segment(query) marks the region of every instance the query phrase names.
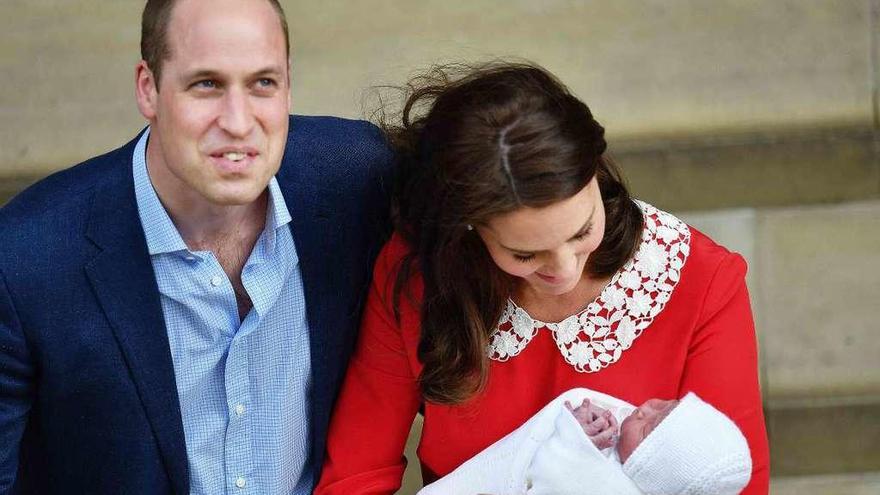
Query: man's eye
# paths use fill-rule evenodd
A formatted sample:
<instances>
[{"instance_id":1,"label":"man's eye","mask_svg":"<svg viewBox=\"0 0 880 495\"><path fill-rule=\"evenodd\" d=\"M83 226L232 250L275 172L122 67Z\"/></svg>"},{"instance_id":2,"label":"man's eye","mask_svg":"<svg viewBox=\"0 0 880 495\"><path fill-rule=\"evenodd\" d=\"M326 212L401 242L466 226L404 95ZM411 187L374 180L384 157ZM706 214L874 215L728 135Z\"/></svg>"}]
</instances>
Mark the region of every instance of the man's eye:
<instances>
[{"instance_id":1,"label":"man's eye","mask_svg":"<svg viewBox=\"0 0 880 495\"><path fill-rule=\"evenodd\" d=\"M217 87L216 81L210 80L201 80L193 84L192 87L202 89L213 89Z\"/></svg>"},{"instance_id":2,"label":"man's eye","mask_svg":"<svg viewBox=\"0 0 880 495\"><path fill-rule=\"evenodd\" d=\"M266 88L273 87L276 85L275 80L268 78L262 78L258 80L258 85L261 87Z\"/></svg>"}]
</instances>

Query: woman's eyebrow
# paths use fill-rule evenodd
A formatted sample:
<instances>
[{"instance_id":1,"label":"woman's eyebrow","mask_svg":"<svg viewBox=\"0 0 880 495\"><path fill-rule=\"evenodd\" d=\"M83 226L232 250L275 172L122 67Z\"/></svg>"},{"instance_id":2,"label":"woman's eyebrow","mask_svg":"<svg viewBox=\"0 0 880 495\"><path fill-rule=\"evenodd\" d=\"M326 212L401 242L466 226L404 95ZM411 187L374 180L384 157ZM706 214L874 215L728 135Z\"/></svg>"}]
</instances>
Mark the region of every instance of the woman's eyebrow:
<instances>
[{"instance_id":1,"label":"woman's eyebrow","mask_svg":"<svg viewBox=\"0 0 880 495\"><path fill-rule=\"evenodd\" d=\"M591 227L595 213L596 209L596 205L594 205L589 217L579 230L567 240L575 240L579 236L583 235L583 233ZM538 251L534 251L519 249L513 247L509 247L505 245L499 241L499 245L503 248L515 253L522 254L532 254Z\"/></svg>"}]
</instances>

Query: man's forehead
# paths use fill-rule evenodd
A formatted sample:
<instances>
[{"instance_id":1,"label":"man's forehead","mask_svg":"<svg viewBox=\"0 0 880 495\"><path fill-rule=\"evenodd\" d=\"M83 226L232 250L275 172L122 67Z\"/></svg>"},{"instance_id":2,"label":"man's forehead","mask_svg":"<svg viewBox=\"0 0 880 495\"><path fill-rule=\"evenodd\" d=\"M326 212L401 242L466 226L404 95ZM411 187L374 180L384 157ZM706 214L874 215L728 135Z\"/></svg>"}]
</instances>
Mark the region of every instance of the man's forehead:
<instances>
[{"instance_id":1,"label":"man's forehead","mask_svg":"<svg viewBox=\"0 0 880 495\"><path fill-rule=\"evenodd\" d=\"M218 17L224 17L230 14L243 14L249 12L262 14L269 18L278 18L278 13L275 9L270 1L266 0L176 0L171 11L171 22L178 16L185 18L191 18L195 16L203 16L207 14L213 14Z\"/></svg>"},{"instance_id":2,"label":"man's forehead","mask_svg":"<svg viewBox=\"0 0 880 495\"><path fill-rule=\"evenodd\" d=\"M234 55L245 50L251 50L251 57L263 58L272 56L286 59L287 51L286 40L279 15L267 0L179 0L172 11L168 26L167 36L170 59L178 55L201 57L219 56L223 54Z\"/></svg>"}]
</instances>

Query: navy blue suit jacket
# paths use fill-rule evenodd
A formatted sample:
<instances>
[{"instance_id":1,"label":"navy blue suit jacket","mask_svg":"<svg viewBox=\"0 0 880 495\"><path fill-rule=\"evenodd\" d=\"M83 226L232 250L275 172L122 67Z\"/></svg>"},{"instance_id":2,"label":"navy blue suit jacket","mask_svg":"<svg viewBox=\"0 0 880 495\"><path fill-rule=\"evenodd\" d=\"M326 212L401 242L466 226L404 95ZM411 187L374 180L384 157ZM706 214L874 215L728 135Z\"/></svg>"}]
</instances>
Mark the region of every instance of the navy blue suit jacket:
<instances>
[{"instance_id":1,"label":"navy blue suit jacket","mask_svg":"<svg viewBox=\"0 0 880 495\"><path fill-rule=\"evenodd\" d=\"M187 458L174 373L158 290L137 210L132 175L134 140L121 148L51 176L28 189L0 210L0 493L189 494ZM375 256L387 230L389 154L379 131L368 123L333 118L291 116L290 133L278 180L292 217L291 228L300 260L310 330L313 382L311 391L312 457L317 481L323 457L329 415L355 339L362 304Z\"/></svg>"}]
</instances>

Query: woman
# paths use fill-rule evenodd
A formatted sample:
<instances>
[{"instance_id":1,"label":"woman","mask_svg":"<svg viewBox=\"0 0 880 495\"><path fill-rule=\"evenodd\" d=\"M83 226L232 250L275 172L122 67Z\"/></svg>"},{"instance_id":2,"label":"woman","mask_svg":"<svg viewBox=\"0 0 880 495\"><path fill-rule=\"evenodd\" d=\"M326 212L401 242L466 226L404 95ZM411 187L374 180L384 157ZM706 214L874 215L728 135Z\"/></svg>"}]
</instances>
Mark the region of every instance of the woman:
<instances>
[{"instance_id":1,"label":"woman","mask_svg":"<svg viewBox=\"0 0 880 495\"><path fill-rule=\"evenodd\" d=\"M535 65L495 64L453 78L441 71L439 77L419 79L405 105L400 126L386 129L398 157L400 175L395 195L396 231L377 261L359 342L332 419L324 470L316 494L393 493L399 486L405 463L402 454L412 420L420 409L424 415L424 430L418 451L426 483L447 473L517 427L563 391L576 387L591 388L636 404L654 396L676 400L692 390L734 420L749 441L755 471L745 493L768 492L768 452L758 384L755 336L745 283L746 262L672 216L631 198L605 153L604 131L587 108L550 74Z\"/></svg>"}]
</instances>

